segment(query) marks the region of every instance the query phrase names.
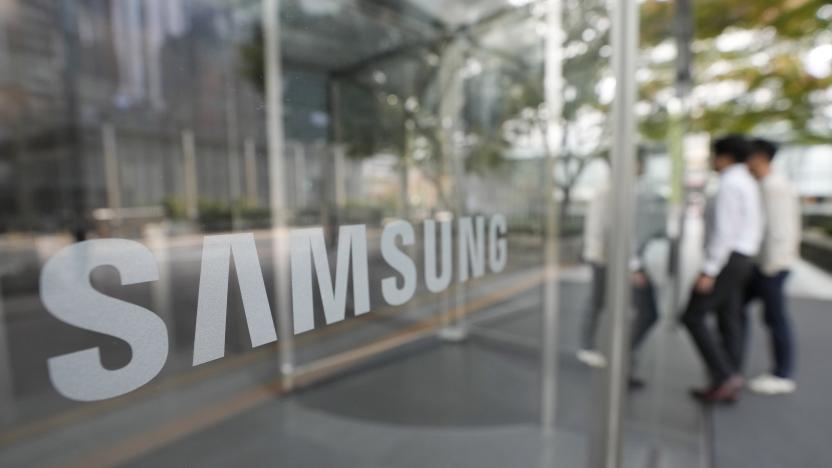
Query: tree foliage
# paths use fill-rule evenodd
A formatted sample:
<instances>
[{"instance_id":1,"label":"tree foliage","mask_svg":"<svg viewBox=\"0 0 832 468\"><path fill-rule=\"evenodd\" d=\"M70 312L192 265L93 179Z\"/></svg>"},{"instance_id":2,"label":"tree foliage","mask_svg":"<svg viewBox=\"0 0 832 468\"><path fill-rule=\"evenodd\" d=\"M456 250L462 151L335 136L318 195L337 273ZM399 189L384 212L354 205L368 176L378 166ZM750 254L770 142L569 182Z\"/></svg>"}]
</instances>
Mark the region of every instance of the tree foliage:
<instances>
[{"instance_id":1,"label":"tree foliage","mask_svg":"<svg viewBox=\"0 0 832 468\"><path fill-rule=\"evenodd\" d=\"M739 132L762 132L797 143L832 142L829 110L832 103L828 92L832 86L832 75L820 76L811 73L808 53L815 48L831 42L830 21L832 10L826 0L774 0L754 1L732 0L697 0L693 2L694 40L693 87L689 117L690 130L714 133ZM651 78L641 83L640 99L651 106L651 112L643 117L641 129L648 138L662 139L667 131L668 120L666 105L674 77L672 59L649 63ZM648 54L660 47L667 47L673 35L674 2L660 2L652 0L642 6L642 48Z\"/></svg>"}]
</instances>

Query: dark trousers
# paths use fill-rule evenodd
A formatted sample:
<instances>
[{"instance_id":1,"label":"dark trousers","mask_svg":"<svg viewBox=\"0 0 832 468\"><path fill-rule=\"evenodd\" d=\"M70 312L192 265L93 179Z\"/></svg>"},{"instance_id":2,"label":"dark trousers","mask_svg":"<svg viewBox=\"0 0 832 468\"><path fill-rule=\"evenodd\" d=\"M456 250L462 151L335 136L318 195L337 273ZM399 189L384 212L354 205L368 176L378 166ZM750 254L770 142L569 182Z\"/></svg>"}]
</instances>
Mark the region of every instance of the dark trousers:
<instances>
[{"instance_id":1,"label":"dark trousers","mask_svg":"<svg viewBox=\"0 0 832 468\"><path fill-rule=\"evenodd\" d=\"M760 299L763 304L763 312L764 322L769 332L773 363L773 375L783 378L791 378L793 371L794 348L790 321L787 309L784 287L789 274L788 270L781 271L774 275L765 275L759 268L754 267L746 292L745 301L746 306L755 299ZM748 334L748 326L745 310L743 316L743 331Z\"/></svg>"},{"instance_id":2,"label":"dark trousers","mask_svg":"<svg viewBox=\"0 0 832 468\"><path fill-rule=\"evenodd\" d=\"M687 328L708 369L714 384L718 385L739 371L742 364L744 345L744 333L742 321L742 314L745 289L752 271L752 260L747 256L732 252L727 263L717 277L712 292L708 294L701 294L695 291L691 295L686 311L682 317L682 321ZM718 338L707 322L708 315L712 313L716 315Z\"/></svg>"},{"instance_id":3,"label":"dark trousers","mask_svg":"<svg viewBox=\"0 0 832 468\"><path fill-rule=\"evenodd\" d=\"M605 301L606 277L606 268L604 264L591 263L592 275L590 296L587 309L585 313L582 327L581 346L584 349L595 349L595 337L603 310Z\"/></svg>"},{"instance_id":4,"label":"dark trousers","mask_svg":"<svg viewBox=\"0 0 832 468\"><path fill-rule=\"evenodd\" d=\"M637 349L658 319L658 312L654 287L648 275L646 285L642 287L634 287L632 291L632 298L636 311L631 330L631 346L633 350ZM592 264L592 276L591 295L588 309L584 318L581 342L583 349L595 349L595 341L597 330L605 304L606 268L603 264Z\"/></svg>"}]
</instances>

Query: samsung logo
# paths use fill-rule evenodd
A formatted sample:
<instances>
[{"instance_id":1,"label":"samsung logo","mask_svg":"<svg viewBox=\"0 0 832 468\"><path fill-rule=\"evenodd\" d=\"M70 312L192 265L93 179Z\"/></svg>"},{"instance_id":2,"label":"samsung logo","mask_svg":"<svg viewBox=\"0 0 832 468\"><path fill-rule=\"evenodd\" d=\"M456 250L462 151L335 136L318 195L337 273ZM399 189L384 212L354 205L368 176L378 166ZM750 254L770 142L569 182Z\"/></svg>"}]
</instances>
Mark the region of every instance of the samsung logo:
<instances>
[{"instance_id":1,"label":"samsung logo","mask_svg":"<svg viewBox=\"0 0 832 468\"><path fill-rule=\"evenodd\" d=\"M130 363L113 371L102 366L99 348L95 347L53 357L47 361L50 379L59 393L72 400L95 401L119 396L145 385L161 371L168 357L168 332L162 319L149 309L108 296L93 288L90 273L100 266L110 266L118 270L123 286L159 280L159 271L153 253L141 243L125 239L99 239L73 244L61 250L48 260L40 274L40 295L47 310L59 320L76 327L116 337L127 342L133 351ZM237 274L246 323L253 348L276 341L277 337L253 233L204 236L192 362L194 366L224 357L230 264L233 260ZM349 225L339 227L334 279L330 272L323 228L294 229L289 232L288 244L291 273L293 332L298 334L314 329L313 292L313 275L317 282L326 324L332 324L345 319L348 279L352 280L353 311L357 316L371 311L366 225ZM439 293L450 285L455 268L458 283L485 275L486 267L493 273L502 272L507 262L506 219L501 215L466 217L445 221L427 220L422 223L423 260L422 278L428 291ZM381 257L398 274L382 279L378 286L387 305L403 305L413 297L418 282L417 263L404 249L417 243L416 229L404 219L386 223L381 236ZM453 245L454 227L457 243Z\"/></svg>"}]
</instances>

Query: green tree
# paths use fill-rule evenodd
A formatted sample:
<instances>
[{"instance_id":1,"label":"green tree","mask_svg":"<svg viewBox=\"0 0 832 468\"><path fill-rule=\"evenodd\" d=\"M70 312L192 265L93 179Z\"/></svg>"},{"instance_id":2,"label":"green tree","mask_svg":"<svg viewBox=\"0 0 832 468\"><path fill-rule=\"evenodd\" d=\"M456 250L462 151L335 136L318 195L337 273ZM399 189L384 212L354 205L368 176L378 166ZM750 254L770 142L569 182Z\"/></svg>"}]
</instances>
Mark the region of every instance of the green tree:
<instances>
[{"instance_id":1,"label":"green tree","mask_svg":"<svg viewBox=\"0 0 832 468\"><path fill-rule=\"evenodd\" d=\"M832 143L832 129L829 111L832 100L828 91L832 85L832 76L813 74L806 56L811 51L830 42L830 24L832 9L826 0L770 0L753 2L738 0L696 0L694 4L694 81L689 118L690 130L714 133L766 131L796 143ZM667 103L673 83L672 55L666 59L653 61L647 73L651 77L642 82L640 90L641 106L651 110L643 117L641 129L648 138L660 140L666 135L668 123ZM647 56L663 47L667 49L672 25L673 3L651 0L642 6L642 47Z\"/></svg>"}]
</instances>

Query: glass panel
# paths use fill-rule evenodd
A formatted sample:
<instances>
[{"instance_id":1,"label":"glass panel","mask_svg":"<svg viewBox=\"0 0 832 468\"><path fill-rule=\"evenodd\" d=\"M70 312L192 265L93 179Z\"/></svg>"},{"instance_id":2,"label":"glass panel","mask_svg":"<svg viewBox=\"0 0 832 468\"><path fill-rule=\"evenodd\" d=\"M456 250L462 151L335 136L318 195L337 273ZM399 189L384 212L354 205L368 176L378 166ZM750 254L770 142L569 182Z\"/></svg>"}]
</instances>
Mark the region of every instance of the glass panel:
<instances>
[{"instance_id":1,"label":"glass panel","mask_svg":"<svg viewBox=\"0 0 832 468\"><path fill-rule=\"evenodd\" d=\"M697 264L686 252L697 251L702 240L680 235L680 214L687 211L682 177L683 153L701 152L695 141L684 137L686 120L682 95L690 85L690 64L686 52L690 40L686 27L677 23L673 30L656 29L657 17L670 22L669 11L654 3L641 5L641 41L637 64L638 100L634 108L639 124L640 143L633 191L634 209L632 296L632 321L630 333L630 371L627 377L628 396L623 425L624 461L628 466L663 463L673 466L692 467L707 463L708 449L703 442L703 435L709 431L707 416L701 405L688 397L689 387L694 386L701 371L678 319ZM678 2L675 14L680 15L689 2Z\"/></svg>"},{"instance_id":2,"label":"glass panel","mask_svg":"<svg viewBox=\"0 0 832 468\"><path fill-rule=\"evenodd\" d=\"M781 444L758 445L772 436L761 415L823 434L822 421L806 417L824 397L824 311L828 306L829 233L828 139L830 6L816 0L758 7L742 2L643 1L639 46L620 30L631 2L595 0L0 0L0 466L209 466L283 464L306 466L700 466L712 460L735 467L748 460L791 467L826 454L807 437L797 455ZM712 194L710 145L725 130L783 140L772 172L793 184L804 218L802 239L795 232L786 291L800 343L801 392L783 400L746 398L732 411L706 410L688 398L687 388L702 381L700 361L677 321L701 262L706 200ZM748 373L765 372L769 350L752 338L748 347ZM752 337L777 329L769 312L761 330L749 319ZM636 80L636 102L618 101L628 80ZM625 180L631 150L637 153L635 184Z\"/></svg>"},{"instance_id":3,"label":"glass panel","mask_svg":"<svg viewBox=\"0 0 832 468\"><path fill-rule=\"evenodd\" d=\"M551 202L545 194L543 61L546 11L540 4L510 1L446 2L129 0L2 3L2 61L2 165L0 369L2 373L0 455L2 465L227 464L297 461L314 466L539 464L552 441L540 438L539 365L543 220Z\"/></svg>"}]
</instances>

